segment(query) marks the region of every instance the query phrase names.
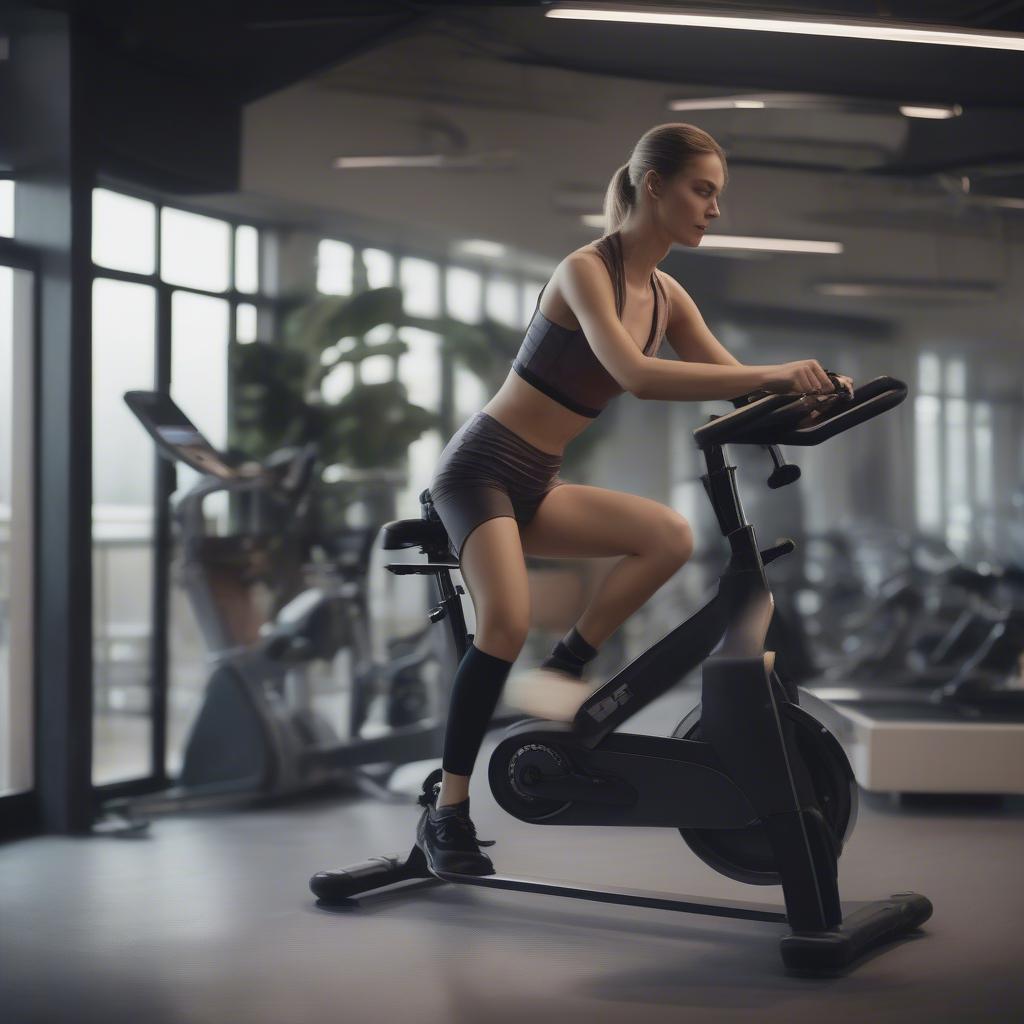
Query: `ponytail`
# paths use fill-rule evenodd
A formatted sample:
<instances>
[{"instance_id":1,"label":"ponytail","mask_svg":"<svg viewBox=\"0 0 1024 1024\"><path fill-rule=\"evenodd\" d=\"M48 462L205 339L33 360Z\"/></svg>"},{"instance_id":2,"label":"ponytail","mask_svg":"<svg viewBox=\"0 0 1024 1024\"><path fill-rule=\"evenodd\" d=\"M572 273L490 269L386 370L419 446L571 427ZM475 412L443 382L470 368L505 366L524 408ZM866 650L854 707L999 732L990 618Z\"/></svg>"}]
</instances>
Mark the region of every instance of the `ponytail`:
<instances>
[{"instance_id":1,"label":"ponytail","mask_svg":"<svg viewBox=\"0 0 1024 1024\"><path fill-rule=\"evenodd\" d=\"M613 176L607 189L604 204L605 234L611 234L618 229L626 219L636 199L635 189L630 179L630 166L628 162L619 168Z\"/></svg>"}]
</instances>

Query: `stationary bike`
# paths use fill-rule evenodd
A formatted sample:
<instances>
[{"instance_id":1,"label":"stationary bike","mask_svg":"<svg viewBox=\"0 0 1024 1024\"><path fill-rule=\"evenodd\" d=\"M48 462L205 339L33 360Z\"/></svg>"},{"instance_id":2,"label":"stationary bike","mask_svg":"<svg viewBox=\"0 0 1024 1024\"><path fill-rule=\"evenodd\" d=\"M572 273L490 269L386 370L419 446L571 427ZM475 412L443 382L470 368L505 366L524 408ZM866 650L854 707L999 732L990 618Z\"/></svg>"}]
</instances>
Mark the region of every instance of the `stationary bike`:
<instances>
[{"instance_id":1,"label":"stationary bike","mask_svg":"<svg viewBox=\"0 0 1024 1024\"><path fill-rule=\"evenodd\" d=\"M837 861L856 821L858 787L840 743L800 703L810 699L774 672L774 654L763 647L774 604L763 566L795 549L787 539L761 552L743 512L726 443L766 446L774 461L769 488L794 483L801 471L783 459L777 445L816 445L901 403L908 393L904 383L882 376L819 407L819 419L809 418L809 399L755 392L734 400L735 410L696 429L694 437L708 467L702 481L732 553L713 598L699 611L643 653L588 698L570 724L528 719L508 727L489 760L489 785L498 804L518 819L540 825L607 825L675 828L699 859L727 877L755 885L782 884L785 907L703 900L629 889L591 888L506 876L436 875L448 882L786 924L792 930L780 942L785 966L809 970L847 966L867 949L916 928L930 917L933 905L924 896L904 892L859 907L844 917L838 890ZM431 616L448 618L460 650L466 647L460 592L452 589L447 535L426 491L422 493L423 519L390 523L385 533L385 547L420 546L428 562L387 566L393 573L434 573L442 600ZM379 857L339 870L320 872L310 880L311 891L324 903L339 903L397 881L432 877L417 847L410 854ZM615 731L624 722L703 662L702 702L665 738Z\"/></svg>"}]
</instances>

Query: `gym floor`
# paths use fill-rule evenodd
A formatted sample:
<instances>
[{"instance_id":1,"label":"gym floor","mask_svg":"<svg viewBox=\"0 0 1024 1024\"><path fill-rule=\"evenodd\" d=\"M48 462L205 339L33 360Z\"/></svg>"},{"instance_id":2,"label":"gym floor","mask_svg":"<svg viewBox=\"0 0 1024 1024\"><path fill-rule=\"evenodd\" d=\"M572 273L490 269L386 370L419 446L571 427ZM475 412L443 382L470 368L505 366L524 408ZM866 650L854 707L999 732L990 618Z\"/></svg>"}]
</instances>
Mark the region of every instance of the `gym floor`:
<instances>
[{"instance_id":1,"label":"gym floor","mask_svg":"<svg viewBox=\"0 0 1024 1024\"><path fill-rule=\"evenodd\" d=\"M784 973L776 926L438 884L369 898L355 910L319 909L306 887L313 871L409 848L418 808L346 794L257 810L179 815L156 820L147 839L41 837L0 846L0 1015L6 1024L107 1022L293 1024L323 1020L444 1022L707 1021L853 1021L1024 1021L1024 929L1024 799L993 807L896 807L884 798L862 796L859 821L840 864L843 898L856 902L911 888L932 898L936 912L918 936L871 956L843 977L808 979ZM546 829L512 820L496 808L480 770L473 779L473 815L481 837L500 840L490 852L505 873L762 902L782 902L777 886L758 890L719 876L694 858L677 835L666 830ZM637 731L660 732L692 704L695 695L677 691L637 718Z\"/></svg>"}]
</instances>

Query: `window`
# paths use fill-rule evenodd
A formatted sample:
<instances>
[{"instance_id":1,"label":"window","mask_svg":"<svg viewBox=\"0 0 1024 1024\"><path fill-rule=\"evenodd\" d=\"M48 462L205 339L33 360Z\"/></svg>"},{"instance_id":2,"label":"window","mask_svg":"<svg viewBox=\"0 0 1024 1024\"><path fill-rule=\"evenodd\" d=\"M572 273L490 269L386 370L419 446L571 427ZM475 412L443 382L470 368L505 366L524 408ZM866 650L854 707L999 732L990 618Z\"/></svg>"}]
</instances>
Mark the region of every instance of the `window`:
<instances>
[{"instance_id":1,"label":"window","mask_svg":"<svg viewBox=\"0 0 1024 1024\"><path fill-rule=\"evenodd\" d=\"M239 344L248 344L257 340L258 333L257 328L258 319L256 306L248 303L239 303L236 309L236 339Z\"/></svg>"},{"instance_id":2,"label":"window","mask_svg":"<svg viewBox=\"0 0 1024 1024\"><path fill-rule=\"evenodd\" d=\"M402 290L404 310L409 314L426 317L437 317L440 312L440 273L436 264L426 260L407 257L401 260L399 284Z\"/></svg>"},{"instance_id":3,"label":"window","mask_svg":"<svg viewBox=\"0 0 1024 1024\"><path fill-rule=\"evenodd\" d=\"M228 290L229 282L231 228L226 222L209 217L166 207L161 210L161 260L160 271L162 279L168 283L211 292L222 292Z\"/></svg>"},{"instance_id":4,"label":"window","mask_svg":"<svg viewBox=\"0 0 1024 1024\"><path fill-rule=\"evenodd\" d=\"M240 292L251 294L257 292L259 281L259 234L256 228L249 226L238 226L235 231L235 289Z\"/></svg>"},{"instance_id":5,"label":"window","mask_svg":"<svg viewBox=\"0 0 1024 1024\"><path fill-rule=\"evenodd\" d=\"M113 269L149 275L155 273L156 249L156 206L152 203L97 187L92 193L93 223L92 246L92 260L96 265Z\"/></svg>"},{"instance_id":6,"label":"window","mask_svg":"<svg viewBox=\"0 0 1024 1024\"><path fill-rule=\"evenodd\" d=\"M346 295L351 294L353 290L353 248L349 244L339 241L324 239L319 242L317 264L317 289L320 293Z\"/></svg>"},{"instance_id":7,"label":"window","mask_svg":"<svg viewBox=\"0 0 1024 1024\"><path fill-rule=\"evenodd\" d=\"M510 279L498 277L493 277L488 280L485 295L485 306L487 314L492 319L509 327L516 327L521 326L522 303L515 283Z\"/></svg>"},{"instance_id":8,"label":"window","mask_svg":"<svg viewBox=\"0 0 1024 1024\"><path fill-rule=\"evenodd\" d=\"M449 267L445 276L445 300L448 316L466 323L477 324L482 319L483 281L479 274L470 270L458 267Z\"/></svg>"},{"instance_id":9,"label":"window","mask_svg":"<svg viewBox=\"0 0 1024 1024\"><path fill-rule=\"evenodd\" d=\"M0 237L13 237L15 227L14 220L15 212L14 199L15 186L14 181L7 179L0 179Z\"/></svg>"},{"instance_id":10,"label":"window","mask_svg":"<svg viewBox=\"0 0 1024 1024\"><path fill-rule=\"evenodd\" d=\"M207 653L182 588L172 582L168 623L153 622L155 488L153 443L123 403L123 391L156 387L158 296L170 305L170 336L159 341L170 350L172 396L218 448L227 446L228 356L231 302L216 295L234 289L246 297L260 293L260 233L258 228L172 208L104 189L94 189L92 253L97 272L94 283L93 364L94 499L93 526L95 682L94 783L101 784L150 776L152 769L153 685L149 652L154 630L169 630L167 769L173 773L180 762L182 745L208 676ZM235 306L235 340L244 345L258 338L260 306L255 298ZM204 503L211 533L226 529L227 501L222 493ZM151 283L129 283L104 277L104 268L148 276ZM179 465L176 478L179 492L192 486L198 475Z\"/></svg>"},{"instance_id":11,"label":"window","mask_svg":"<svg viewBox=\"0 0 1024 1024\"><path fill-rule=\"evenodd\" d=\"M367 276L367 286L372 289L391 286L394 282L394 259L389 253L376 249L363 249L362 256Z\"/></svg>"}]
</instances>

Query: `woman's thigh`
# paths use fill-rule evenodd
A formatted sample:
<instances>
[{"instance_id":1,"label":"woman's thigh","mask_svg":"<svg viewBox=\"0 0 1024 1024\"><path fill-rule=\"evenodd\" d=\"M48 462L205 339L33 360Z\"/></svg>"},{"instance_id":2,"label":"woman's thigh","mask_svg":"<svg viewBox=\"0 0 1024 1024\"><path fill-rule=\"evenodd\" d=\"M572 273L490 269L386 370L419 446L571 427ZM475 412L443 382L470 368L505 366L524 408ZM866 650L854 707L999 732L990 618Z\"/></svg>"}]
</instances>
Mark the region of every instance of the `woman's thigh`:
<instances>
[{"instance_id":1,"label":"woman's thigh","mask_svg":"<svg viewBox=\"0 0 1024 1024\"><path fill-rule=\"evenodd\" d=\"M480 640L477 646L496 656L514 659L525 641L529 629L530 605L527 573L517 521L510 515L498 515L475 526L466 538L462 550L460 571L470 593L476 618L475 643Z\"/></svg>"},{"instance_id":2,"label":"woman's thigh","mask_svg":"<svg viewBox=\"0 0 1024 1024\"><path fill-rule=\"evenodd\" d=\"M523 550L526 555L542 557L600 557L643 553L653 549L684 560L692 555L693 537L688 521L674 510L652 499L592 486L564 483L555 487L544 497L532 519L520 528Z\"/></svg>"}]
</instances>

